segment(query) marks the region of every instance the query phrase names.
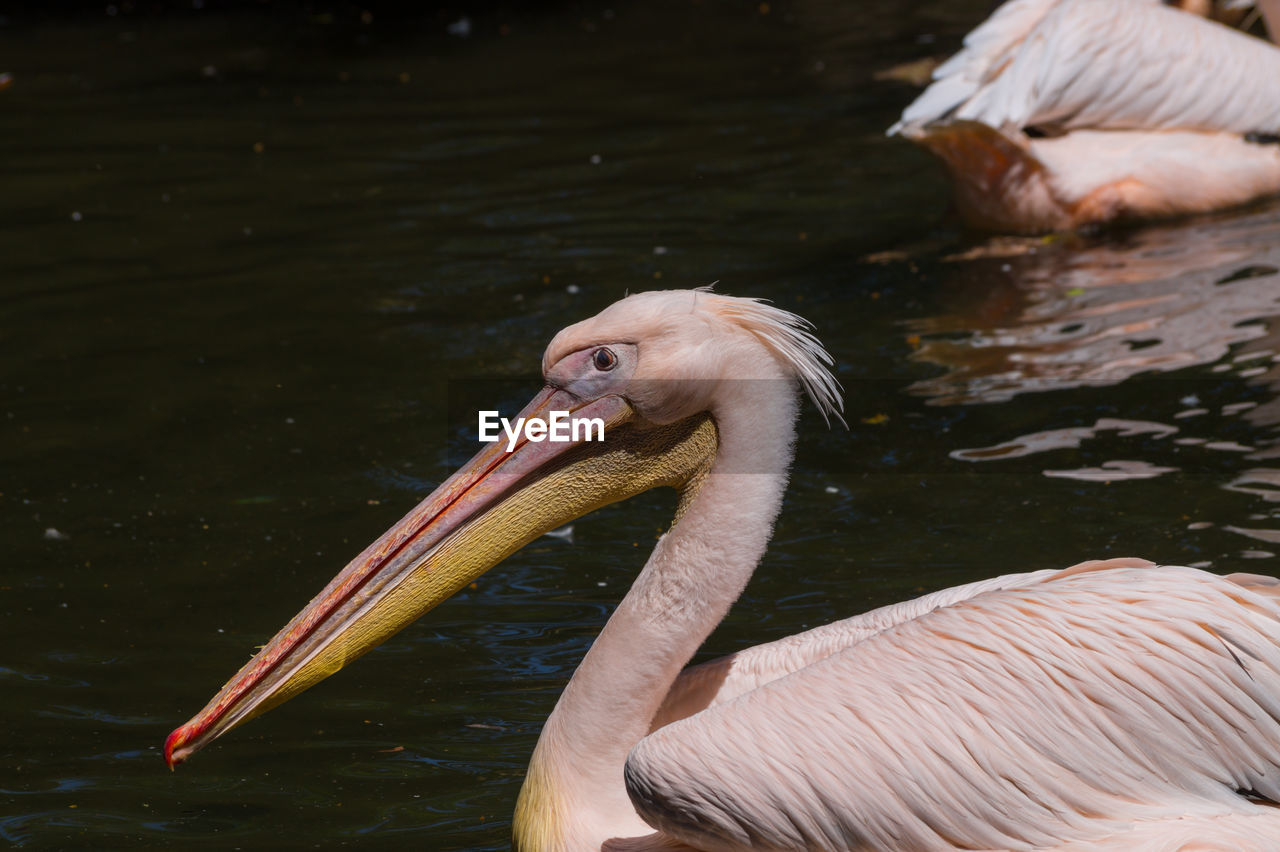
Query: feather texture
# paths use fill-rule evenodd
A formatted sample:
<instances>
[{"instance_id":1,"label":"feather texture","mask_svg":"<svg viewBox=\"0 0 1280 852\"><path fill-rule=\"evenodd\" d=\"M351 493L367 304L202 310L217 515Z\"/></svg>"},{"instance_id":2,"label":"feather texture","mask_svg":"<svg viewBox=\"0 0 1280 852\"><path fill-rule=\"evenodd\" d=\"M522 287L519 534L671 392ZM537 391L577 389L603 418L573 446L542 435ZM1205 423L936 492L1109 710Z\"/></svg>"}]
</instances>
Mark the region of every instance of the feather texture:
<instances>
[{"instance_id":1,"label":"feather texture","mask_svg":"<svg viewBox=\"0 0 1280 852\"><path fill-rule=\"evenodd\" d=\"M958 53L936 69L933 82L889 130L927 147L944 161L955 183L960 214L974 224L999 230L1032 231L1071 227L1113 219L1163 217L1220 208L1280 191L1280 146L1251 143L1280 129L1280 49L1264 41L1151 0L1011 0L971 33ZM991 130L1004 139L983 138Z\"/></svg>"},{"instance_id":2,"label":"feather texture","mask_svg":"<svg viewBox=\"0 0 1280 852\"><path fill-rule=\"evenodd\" d=\"M627 764L627 786L645 821L697 848L986 849L1082 848L1150 831L1174 818L1187 820L1187 838L1213 839L1190 825L1238 825L1252 843L1231 848L1263 850L1280 835L1280 811L1240 795L1242 790L1280 801L1280 596L1262 579L1235 581L1184 567L1145 567L1121 561L1006 578L968 596L908 617L889 616L890 625L818 661L652 733L634 749Z\"/></svg>"}]
</instances>

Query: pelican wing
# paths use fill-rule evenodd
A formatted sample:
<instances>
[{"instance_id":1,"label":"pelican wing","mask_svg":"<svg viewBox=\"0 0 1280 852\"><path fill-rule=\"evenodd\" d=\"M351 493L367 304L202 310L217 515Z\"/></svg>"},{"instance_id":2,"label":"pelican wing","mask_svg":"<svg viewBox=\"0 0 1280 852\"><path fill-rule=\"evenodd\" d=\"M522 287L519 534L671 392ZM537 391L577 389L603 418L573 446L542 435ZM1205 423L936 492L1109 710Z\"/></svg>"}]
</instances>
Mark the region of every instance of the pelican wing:
<instances>
[{"instance_id":1,"label":"pelican wing","mask_svg":"<svg viewBox=\"0 0 1280 852\"><path fill-rule=\"evenodd\" d=\"M1059 0L1010 0L997 8L993 15L964 37L962 49L933 71L933 83L911 104L904 110L901 120L888 129L888 135L894 135L909 126L918 126L945 119L994 80L1015 57L1019 48L1037 25Z\"/></svg>"},{"instance_id":2,"label":"pelican wing","mask_svg":"<svg viewBox=\"0 0 1280 852\"><path fill-rule=\"evenodd\" d=\"M1190 833L1198 823L1237 833L1262 850L1280 834L1280 811L1251 797L1280 801L1280 584L1266 578L1220 578L1190 569L1098 563L1061 572L1032 574L885 627L825 658L651 733L633 750L626 767L627 788L642 817L665 834L700 848L737 844L765 848L1018 848L1077 842L1080 848L1105 848L1106 839L1131 837L1174 818Z\"/></svg>"},{"instance_id":3,"label":"pelican wing","mask_svg":"<svg viewBox=\"0 0 1280 852\"><path fill-rule=\"evenodd\" d=\"M1153 129L1273 133L1280 129L1280 49L1259 39L1148 0L1017 0L1005 5L966 39L964 49L935 71L935 80L890 130L892 134L938 121L971 120L1008 132L1031 126L1054 133L1075 129Z\"/></svg>"},{"instance_id":4,"label":"pelican wing","mask_svg":"<svg viewBox=\"0 0 1280 852\"><path fill-rule=\"evenodd\" d=\"M1050 569L1038 572L1000 576L942 590L879 608L696 665L684 670L670 689L651 726L654 730L715 705L721 704L815 663L897 625L914 619L940 607L948 606L987 592L1035 582L1060 572ZM1121 560L1132 566L1151 566L1145 559ZM1096 562L1087 562L1068 571L1092 566Z\"/></svg>"}]
</instances>

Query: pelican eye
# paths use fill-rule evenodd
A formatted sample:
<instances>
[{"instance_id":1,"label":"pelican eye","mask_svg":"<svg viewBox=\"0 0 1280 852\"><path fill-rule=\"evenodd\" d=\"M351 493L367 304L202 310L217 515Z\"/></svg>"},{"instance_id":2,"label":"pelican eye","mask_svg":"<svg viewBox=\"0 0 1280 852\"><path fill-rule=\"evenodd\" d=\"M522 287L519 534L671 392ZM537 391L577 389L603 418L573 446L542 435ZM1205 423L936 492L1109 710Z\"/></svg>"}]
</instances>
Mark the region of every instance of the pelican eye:
<instances>
[{"instance_id":1,"label":"pelican eye","mask_svg":"<svg viewBox=\"0 0 1280 852\"><path fill-rule=\"evenodd\" d=\"M592 358L593 365L597 370L604 371L612 370L618 364L618 359L614 352L608 348L602 347L594 352Z\"/></svg>"}]
</instances>

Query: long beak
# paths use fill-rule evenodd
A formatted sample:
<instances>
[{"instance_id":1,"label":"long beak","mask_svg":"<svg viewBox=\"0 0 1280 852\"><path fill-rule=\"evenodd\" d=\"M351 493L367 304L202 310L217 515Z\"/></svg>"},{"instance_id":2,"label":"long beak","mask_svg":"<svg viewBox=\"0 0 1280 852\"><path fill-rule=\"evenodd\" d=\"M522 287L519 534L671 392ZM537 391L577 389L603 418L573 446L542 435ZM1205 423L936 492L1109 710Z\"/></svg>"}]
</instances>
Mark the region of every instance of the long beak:
<instances>
[{"instance_id":1,"label":"long beak","mask_svg":"<svg viewBox=\"0 0 1280 852\"><path fill-rule=\"evenodd\" d=\"M490 444L356 558L236 674L195 717L171 733L165 743L165 760L172 768L222 734L298 694L382 642L533 539L603 505L664 485L681 489L701 479L716 451L716 428L706 415L660 428L641 420L624 398L607 396L584 403L562 391L548 386L527 405L520 417L548 419L551 411L568 411L574 420L602 419L605 440L522 442L508 452L505 440Z\"/></svg>"}]
</instances>

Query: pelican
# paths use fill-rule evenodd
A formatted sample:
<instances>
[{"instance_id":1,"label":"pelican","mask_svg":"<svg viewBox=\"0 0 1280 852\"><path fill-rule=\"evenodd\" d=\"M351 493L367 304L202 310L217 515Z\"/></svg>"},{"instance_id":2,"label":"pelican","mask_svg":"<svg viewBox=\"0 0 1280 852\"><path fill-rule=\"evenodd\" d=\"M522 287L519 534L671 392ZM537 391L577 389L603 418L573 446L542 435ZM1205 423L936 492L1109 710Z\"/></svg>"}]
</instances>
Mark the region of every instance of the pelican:
<instances>
[{"instance_id":1,"label":"pelican","mask_svg":"<svg viewBox=\"0 0 1280 852\"><path fill-rule=\"evenodd\" d=\"M679 490L677 516L570 680L540 735L516 807L513 844L517 850L1089 850L1188 849L1273 850L1280 843L1280 580L1115 559L999 577L933 593L681 670L738 597L762 556L783 501L802 388L827 417L839 417L842 405L828 354L802 318L768 304L700 290L634 294L556 335L542 358L545 383L520 416L548 418L553 410L604 423L604 441L497 443L489 445L354 560L164 745L170 767L228 731L335 672L537 536L602 505L662 485Z\"/></svg>"},{"instance_id":2,"label":"pelican","mask_svg":"<svg viewBox=\"0 0 1280 852\"><path fill-rule=\"evenodd\" d=\"M962 50L935 70L933 82L887 131L923 146L942 161L953 184L957 211L970 225L991 230L1032 233L1121 220L1170 217L1239 205L1280 191L1280 47L1154 0L1010 0L965 38ZM1273 36L1280 30L1280 0L1264 0L1258 5Z\"/></svg>"}]
</instances>

